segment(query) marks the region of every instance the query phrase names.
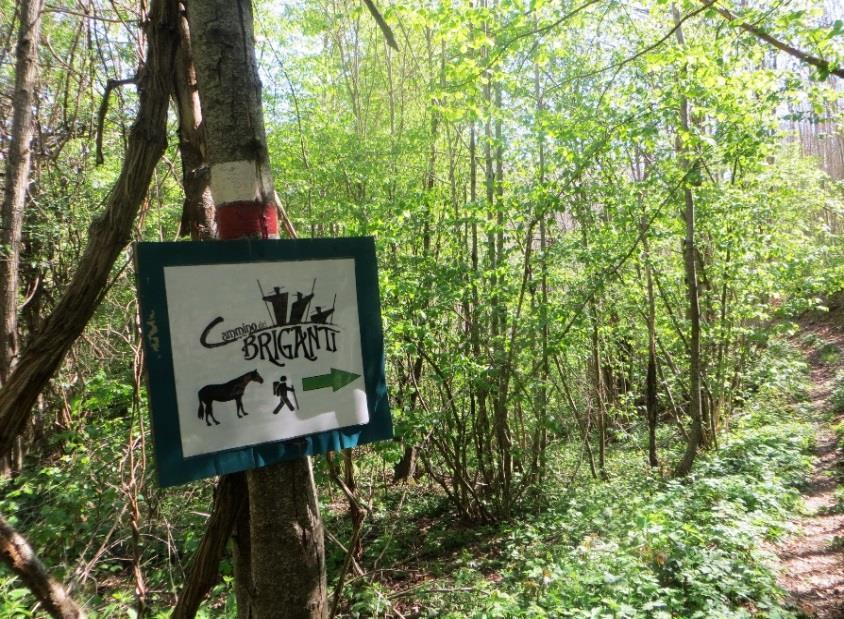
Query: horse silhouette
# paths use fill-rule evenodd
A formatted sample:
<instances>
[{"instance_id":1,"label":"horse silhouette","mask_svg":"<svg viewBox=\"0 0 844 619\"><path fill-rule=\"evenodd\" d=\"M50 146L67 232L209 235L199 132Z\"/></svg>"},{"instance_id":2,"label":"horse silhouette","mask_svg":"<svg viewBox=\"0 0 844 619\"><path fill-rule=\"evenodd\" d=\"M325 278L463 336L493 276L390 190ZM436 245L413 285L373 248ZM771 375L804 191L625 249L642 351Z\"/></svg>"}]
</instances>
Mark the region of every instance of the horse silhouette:
<instances>
[{"instance_id":1,"label":"horse silhouette","mask_svg":"<svg viewBox=\"0 0 844 619\"><path fill-rule=\"evenodd\" d=\"M242 399L246 386L253 381L260 383L265 382L256 369L220 385L218 384L207 385L198 390L199 406L198 415L199 419L204 419L209 427L211 419L218 426L220 422L213 416L212 401L224 402L235 400L238 419L249 414L244 410Z\"/></svg>"}]
</instances>

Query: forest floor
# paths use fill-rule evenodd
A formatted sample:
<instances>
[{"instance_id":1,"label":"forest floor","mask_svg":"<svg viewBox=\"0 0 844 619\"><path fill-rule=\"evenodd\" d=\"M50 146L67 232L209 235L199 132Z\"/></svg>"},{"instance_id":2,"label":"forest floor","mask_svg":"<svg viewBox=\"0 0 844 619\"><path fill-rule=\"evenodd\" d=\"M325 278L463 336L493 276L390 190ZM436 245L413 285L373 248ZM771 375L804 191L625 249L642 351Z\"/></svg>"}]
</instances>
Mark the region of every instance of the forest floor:
<instances>
[{"instance_id":1,"label":"forest floor","mask_svg":"<svg viewBox=\"0 0 844 619\"><path fill-rule=\"evenodd\" d=\"M844 297L838 296L829 303L829 312L810 312L801 319L801 329L796 342L807 358L810 372L809 403L816 422L815 458L812 475L802 490L805 508L803 517L796 522L796 534L784 541L775 549L781 561L780 584L789 594L792 604L805 616L820 619L844 619L844 501L839 490L844 472L844 459L834 427L844 428L844 418L835 388L843 384L844 366Z\"/></svg>"}]
</instances>

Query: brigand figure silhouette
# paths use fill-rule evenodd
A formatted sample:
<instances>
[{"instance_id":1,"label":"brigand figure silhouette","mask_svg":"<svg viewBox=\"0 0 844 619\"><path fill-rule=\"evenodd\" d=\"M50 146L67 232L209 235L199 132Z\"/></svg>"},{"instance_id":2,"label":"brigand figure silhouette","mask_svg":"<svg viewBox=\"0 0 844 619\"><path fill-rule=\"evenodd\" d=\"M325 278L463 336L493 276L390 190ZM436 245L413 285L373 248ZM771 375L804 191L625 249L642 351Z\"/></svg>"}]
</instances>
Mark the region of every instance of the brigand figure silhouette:
<instances>
[{"instance_id":1,"label":"brigand figure silhouette","mask_svg":"<svg viewBox=\"0 0 844 619\"><path fill-rule=\"evenodd\" d=\"M316 311L311 316L311 322L319 324L323 324L327 323L329 318L334 312L334 308L323 310L321 306L316 306Z\"/></svg>"},{"instance_id":2,"label":"brigand figure silhouette","mask_svg":"<svg viewBox=\"0 0 844 619\"><path fill-rule=\"evenodd\" d=\"M276 286L273 293L262 297L264 301L266 301L270 303L272 307L276 326L283 326L287 324L288 292L282 292L280 287Z\"/></svg>"}]
</instances>

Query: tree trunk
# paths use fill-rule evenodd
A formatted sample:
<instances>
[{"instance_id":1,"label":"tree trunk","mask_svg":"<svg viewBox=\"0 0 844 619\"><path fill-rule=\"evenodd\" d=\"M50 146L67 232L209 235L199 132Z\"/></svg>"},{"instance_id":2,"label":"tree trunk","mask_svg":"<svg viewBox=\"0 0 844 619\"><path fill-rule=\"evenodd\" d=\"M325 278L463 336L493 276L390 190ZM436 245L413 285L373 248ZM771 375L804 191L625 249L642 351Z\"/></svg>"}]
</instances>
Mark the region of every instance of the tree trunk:
<instances>
[{"instance_id":1,"label":"tree trunk","mask_svg":"<svg viewBox=\"0 0 844 619\"><path fill-rule=\"evenodd\" d=\"M394 470L393 483L409 482L415 478L417 467L417 457L418 453L416 447L407 445L399 462L394 465Z\"/></svg>"},{"instance_id":2,"label":"tree trunk","mask_svg":"<svg viewBox=\"0 0 844 619\"><path fill-rule=\"evenodd\" d=\"M489 388L485 378L478 377L472 384L472 420L475 438L475 447L479 470L486 485L491 487L494 475L493 456L490 444L489 431L489 418L487 406ZM479 258L480 244L477 218L473 214L471 226L471 281L470 304L471 310L466 314L470 323L468 329L472 354L475 359L482 359L481 338L481 321L482 317L479 284L481 273ZM475 206L477 199L478 164L476 122L472 120L470 128L469 158L470 164L470 203Z\"/></svg>"},{"instance_id":3,"label":"tree trunk","mask_svg":"<svg viewBox=\"0 0 844 619\"><path fill-rule=\"evenodd\" d=\"M179 20L180 45L176 56L176 70L174 76L173 98L177 108L179 121L179 148L182 165L182 175L184 199L180 229L180 236L190 236L191 240L200 241L214 239L217 235L214 204L209 185L209 174L205 155L206 148L201 106L196 81L196 73L190 41L189 26L184 13Z\"/></svg>"},{"instance_id":4,"label":"tree trunk","mask_svg":"<svg viewBox=\"0 0 844 619\"><path fill-rule=\"evenodd\" d=\"M503 518L509 518L513 500L513 476L516 465L514 461L512 432L510 427L508 393L512 369L506 361L507 353L502 342L496 341L499 337L503 339L506 334L506 311L505 302L498 288L499 280L496 276L494 280L495 288L491 296L492 330L495 351L494 355L497 390L494 400L494 420L496 432L496 439L500 453L501 487L501 508ZM496 113L495 130L495 171L493 175L494 187L494 198L492 202L496 225L494 259L495 269L504 262L504 232L503 177L503 130L501 116ZM502 110L502 89L500 84L496 84L495 89L494 107L496 111ZM515 345L515 341L511 341L511 346Z\"/></svg>"},{"instance_id":5,"label":"tree trunk","mask_svg":"<svg viewBox=\"0 0 844 619\"><path fill-rule=\"evenodd\" d=\"M689 306L688 312L690 323L689 354L689 415L691 419L691 427L685 452L675 471L676 476L684 476L690 472L699 447L703 438L701 376L700 331L700 313L695 238L695 204L690 184L687 178L684 184L684 217L686 229L686 235L684 243L684 257L686 276L687 294ZM680 120L680 130L677 137L677 151L681 167L687 174L690 168L682 135L690 130L688 97L681 95L679 108ZM672 11L677 29L675 34L680 45L685 46L679 13L676 6L672 5Z\"/></svg>"},{"instance_id":6,"label":"tree trunk","mask_svg":"<svg viewBox=\"0 0 844 619\"><path fill-rule=\"evenodd\" d=\"M594 387L595 409L597 414L598 430L598 467L601 479L605 481L609 478L606 468L606 434L607 418L605 396L605 388L603 368L601 362L601 354L597 304L590 303L592 319L591 342L592 361L594 376Z\"/></svg>"},{"instance_id":7,"label":"tree trunk","mask_svg":"<svg viewBox=\"0 0 844 619\"><path fill-rule=\"evenodd\" d=\"M277 235L273 185L267 151L260 94L260 83L254 51L252 7L248 0L195 0L189 6L188 17L206 132L211 191L217 208L218 233L222 239L252 236L273 237ZM248 510L245 515L249 520L248 561L238 560L249 565L248 587L238 586L239 615L255 619L276 618L322 618L325 613L326 586L323 535L310 459L304 458L247 472ZM239 569L235 579L240 582L248 576Z\"/></svg>"},{"instance_id":8,"label":"tree trunk","mask_svg":"<svg viewBox=\"0 0 844 619\"><path fill-rule=\"evenodd\" d=\"M42 0L22 0L19 6L20 20L16 50L15 83L11 134L5 172L5 183L1 215L0 241L3 249L0 258L0 384L5 384L18 351L17 326L19 275L23 214L30 177L31 163L31 144L34 134L33 113L38 64L38 44L41 20ZM12 455L2 458L2 473L7 474L22 467L23 447L23 434L16 437Z\"/></svg>"},{"instance_id":9,"label":"tree trunk","mask_svg":"<svg viewBox=\"0 0 844 619\"><path fill-rule=\"evenodd\" d=\"M540 243L539 269L540 273L539 317L541 328L541 361L539 383L537 394L537 436L534 446L537 475L535 481L540 486L546 469L546 456L548 421L548 386L550 379L549 356L548 274L546 216L544 204L539 223ZM537 65L534 69L534 94L536 101L536 117L537 155L538 162L537 180L540 190L544 191L546 182L545 157L545 136L542 130L542 115L545 109L541 84L541 71Z\"/></svg>"},{"instance_id":10,"label":"tree trunk","mask_svg":"<svg viewBox=\"0 0 844 619\"><path fill-rule=\"evenodd\" d=\"M656 431L658 418L657 403L657 378L655 310L655 298L649 242L647 236L647 221L643 214L641 221L641 230L644 253L644 265L647 294L648 361L647 365L645 398L648 429L648 453L649 465L654 468L659 466L656 441Z\"/></svg>"},{"instance_id":11,"label":"tree trunk","mask_svg":"<svg viewBox=\"0 0 844 619\"><path fill-rule=\"evenodd\" d=\"M309 459L301 459L255 470L248 473L252 589L251 593L250 610L252 619L321 619L325 616L326 586L323 533L316 494L316 490Z\"/></svg>"},{"instance_id":12,"label":"tree trunk","mask_svg":"<svg viewBox=\"0 0 844 619\"><path fill-rule=\"evenodd\" d=\"M207 167L205 135L190 39L190 34L184 4L182 14L179 19L179 47L177 53L172 94L178 115L179 148L182 165L184 199L180 235L189 235L192 241L215 240L217 233L214 204L209 185L210 174ZM233 538L236 573L248 575L248 519L242 516L247 501L245 474L239 473L220 477L215 488L212 510L199 547L192 559L188 576L171 615L171 619L192 619L206 595L219 580L219 566L229 539ZM238 590L248 591L249 587L237 587ZM244 578L237 583L241 585L248 579ZM244 531L244 535L238 535L237 530ZM240 598L247 599L246 594L240 594Z\"/></svg>"},{"instance_id":13,"label":"tree trunk","mask_svg":"<svg viewBox=\"0 0 844 619\"><path fill-rule=\"evenodd\" d=\"M31 143L34 132L32 109L34 103L38 61L38 44L41 20L42 0L22 0L20 4L20 23L16 53L15 85L11 136L5 174L4 197L2 207L2 230L0 236L3 248L3 254L0 260L0 382L5 383L17 351L18 267L20 255L24 204L28 188L31 163Z\"/></svg>"},{"instance_id":14,"label":"tree trunk","mask_svg":"<svg viewBox=\"0 0 844 619\"><path fill-rule=\"evenodd\" d=\"M608 474L606 470L606 418L605 379L602 362L602 355L600 345L600 314L599 303L597 299L593 298L588 301L586 307L590 323L590 358L593 387L593 405L588 409L595 412L598 434L598 469L600 477L604 481L608 480ZM587 204L579 217L581 227L584 250L588 251L590 246L589 233L589 226L594 223L594 213ZM591 422L587 421L586 427L591 428Z\"/></svg>"}]
</instances>

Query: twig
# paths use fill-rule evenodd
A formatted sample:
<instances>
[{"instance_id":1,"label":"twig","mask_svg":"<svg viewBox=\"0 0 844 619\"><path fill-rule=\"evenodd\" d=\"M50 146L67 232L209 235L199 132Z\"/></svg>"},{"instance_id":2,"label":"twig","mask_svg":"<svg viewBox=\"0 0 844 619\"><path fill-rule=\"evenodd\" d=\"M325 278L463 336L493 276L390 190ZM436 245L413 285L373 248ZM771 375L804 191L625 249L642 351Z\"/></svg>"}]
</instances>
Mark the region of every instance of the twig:
<instances>
[{"instance_id":1,"label":"twig","mask_svg":"<svg viewBox=\"0 0 844 619\"><path fill-rule=\"evenodd\" d=\"M452 588L440 587L432 587L426 586L426 582L410 587L407 589L393 593L386 597L391 600L406 596L418 591L421 589L426 593L446 593L469 592L477 592L477 589L472 587L456 587Z\"/></svg>"},{"instance_id":2,"label":"twig","mask_svg":"<svg viewBox=\"0 0 844 619\"><path fill-rule=\"evenodd\" d=\"M334 619L338 610L346 575L353 561L354 549L361 536L365 519L368 512L363 511L361 519L356 525L354 532L347 551L343 566L333 593L332 607L329 615L329 619Z\"/></svg>"},{"instance_id":3,"label":"twig","mask_svg":"<svg viewBox=\"0 0 844 619\"><path fill-rule=\"evenodd\" d=\"M710 8L714 1L710 4L699 8L685 15L663 36L654 43L645 47L634 54L618 62L609 64L595 70L575 75L547 89L549 91L553 91L573 81L593 77L602 73L615 69L620 69L625 66L647 54L659 47L675 34L676 31L682 26L684 22Z\"/></svg>"},{"instance_id":4,"label":"twig","mask_svg":"<svg viewBox=\"0 0 844 619\"><path fill-rule=\"evenodd\" d=\"M355 494L341 478L336 472L332 471L331 476L334 481L341 489L346 496L350 504L357 508L360 517L354 524L354 531L346 553L346 557L333 593L333 599L329 619L333 619L338 610L346 575L354 559L354 552L362 533L363 528L363 524L368 514L368 510L355 495Z\"/></svg>"},{"instance_id":5,"label":"twig","mask_svg":"<svg viewBox=\"0 0 844 619\"><path fill-rule=\"evenodd\" d=\"M102 144L105 118L108 108L111 91L118 87L130 84L137 84L138 79L137 75L133 77L118 80L114 79L108 79L98 113L98 120L96 140L96 164L101 165L104 163L103 150Z\"/></svg>"},{"instance_id":6,"label":"twig","mask_svg":"<svg viewBox=\"0 0 844 619\"><path fill-rule=\"evenodd\" d=\"M324 532L326 537L332 542L339 547L342 552L347 553L349 549L339 541L331 532L326 529ZM351 566L352 570L355 572L356 576L361 577L365 575L365 573L363 569L357 561L353 558Z\"/></svg>"}]
</instances>

